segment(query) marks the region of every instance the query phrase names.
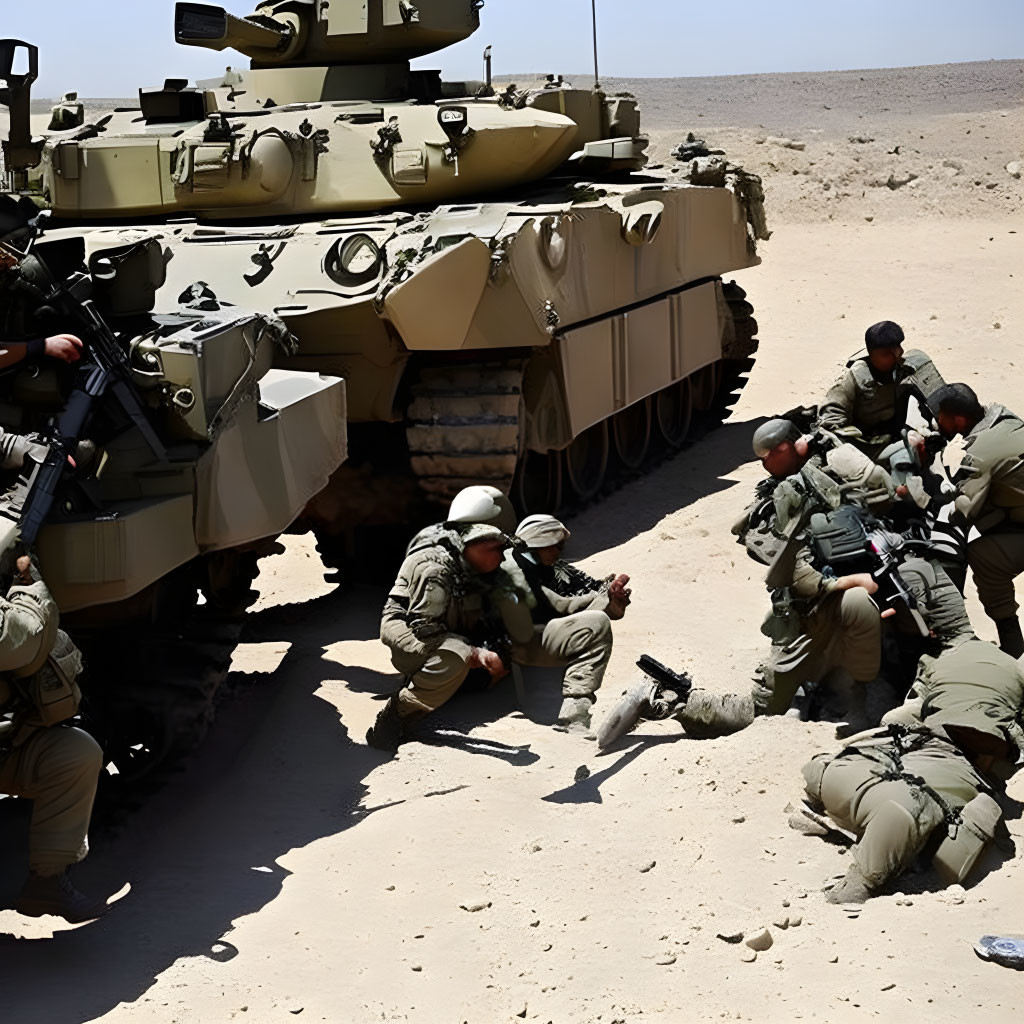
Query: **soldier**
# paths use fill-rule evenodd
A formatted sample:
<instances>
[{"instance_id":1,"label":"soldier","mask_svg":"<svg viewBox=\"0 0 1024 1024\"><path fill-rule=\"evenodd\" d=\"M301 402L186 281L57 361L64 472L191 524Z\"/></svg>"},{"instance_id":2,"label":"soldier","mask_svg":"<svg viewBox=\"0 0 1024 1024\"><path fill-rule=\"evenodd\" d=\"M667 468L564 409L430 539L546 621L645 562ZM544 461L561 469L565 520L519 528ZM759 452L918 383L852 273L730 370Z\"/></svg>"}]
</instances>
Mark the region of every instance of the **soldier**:
<instances>
[{"instance_id":1,"label":"soldier","mask_svg":"<svg viewBox=\"0 0 1024 1024\"><path fill-rule=\"evenodd\" d=\"M883 719L884 727L854 737L838 755L817 755L802 770L813 809L824 809L835 822L858 837L847 876L826 895L832 903L862 902L910 867L919 855L926 854L946 885L964 881L994 835L1002 812L994 797L1018 768L1024 746L1024 671L1016 661L984 642L971 638L933 660L924 660L911 703ZM804 832L816 831L796 815L790 823Z\"/></svg>"},{"instance_id":2,"label":"soldier","mask_svg":"<svg viewBox=\"0 0 1024 1024\"><path fill-rule=\"evenodd\" d=\"M866 354L853 357L840 377L828 392L818 414L818 426L856 445L873 459L887 446L898 439L906 423L910 398L914 396L925 399L944 383L930 358L919 350L903 351L904 333L898 323L883 321L868 328L865 335Z\"/></svg>"},{"instance_id":3,"label":"soldier","mask_svg":"<svg viewBox=\"0 0 1024 1024\"><path fill-rule=\"evenodd\" d=\"M694 689L675 716L691 736L718 736L744 729L757 715L786 713L800 687L811 689L835 669L844 670L854 681L848 692L847 722L836 731L847 736L867 726L866 691L881 669L882 619L897 616L895 608L881 612L872 598L879 586L869 571L829 577L815 567L810 535L818 534L815 543L828 542L833 554L864 555L864 535L853 528L847 541L844 528L858 526L858 516L848 516L848 501L881 516L892 508L896 490L889 474L848 443L831 449L823 456L811 451L811 442L787 419L774 419L761 426L754 435L754 451L772 476L758 487L757 498L733 529L754 559L772 567L767 578L774 605L761 630L774 641L768 660L749 697ZM914 556L901 565L901 576L937 646L973 635L961 595L938 562Z\"/></svg>"},{"instance_id":4,"label":"soldier","mask_svg":"<svg viewBox=\"0 0 1024 1024\"><path fill-rule=\"evenodd\" d=\"M77 712L80 695L75 680L81 665L80 654L66 634L59 630L56 606L32 561L26 555L18 560L15 583L0 604L0 712L9 716L0 720L0 792L33 800L30 840L30 874L15 904L16 911L28 916L57 915L74 924L104 915L108 904L88 899L74 888L67 876L68 868L86 856L88 829L99 775L104 761L99 746L87 733L66 724Z\"/></svg>"},{"instance_id":5,"label":"soldier","mask_svg":"<svg viewBox=\"0 0 1024 1024\"><path fill-rule=\"evenodd\" d=\"M607 612L611 619L621 619L630 601L629 576L625 574L616 574L601 582L562 559L563 548L572 534L560 521L549 515L538 514L527 517L518 527L515 534L515 544L509 553L512 563L524 577L538 604L543 607L546 599L540 594L541 588L546 588L565 598L608 595Z\"/></svg>"},{"instance_id":6,"label":"soldier","mask_svg":"<svg viewBox=\"0 0 1024 1024\"><path fill-rule=\"evenodd\" d=\"M733 530L754 558L774 567L768 578L774 606L762 629L774 642L761 684L755 684L754 704L759 714L781 714L788 710L799 686L818 683L834 668L845 668L853 679L852 701L861 708L867 685L879 674L881 654L881 615L872 598L879 586L868 572L828 578L814 566L809 546L798 541L814 512L825 512L851 500L875 509L890 507L895 491L889 476L849 444L832 449L824 458L813 454L809 443L789 420L774 419L758 428L753 439L754 452L772 477L758 488L758 498ZM788 544L793 551L787 567L784 551Z\"/></svg>"},{"instance_id":7,"label":"soldier","mask_svg":"<svg viewBox=\"0 0 1024 1024\"><path fill-rule=\"evenodd\" d=\"M964 383L947 385L936 395L938 427L948 439L962 434L966 442L962 465L955 478L957 492L951 522L976 528L981 535L968 545L968 559L983 607L996 624L1001 649L1015 658L1024 657L1024 643L1013 582L1024 570L1024 421L999 404L982 407L972 389Z\"/></svg>"},{"instance_id":8,"label":"soldier","mask_svg":"<svg viewBox=\"0 0 1024 1024\"><path fill-rule=\"evenodd\" d=\"M403 687L389 699L366 736L369 745L394 752L413 724L445 703L459 689L471 669L484 668L496 683L509 671L501 655L494 647L504 632L494 618L500 617L502 606L516 601L514 586L499 572L508 539L497 527L478 524L448 524L444 537L428 539L408 552L385 604L381 627L381 639L390 650L394 667L406 677Z\"/></svg>"}]
</instances>

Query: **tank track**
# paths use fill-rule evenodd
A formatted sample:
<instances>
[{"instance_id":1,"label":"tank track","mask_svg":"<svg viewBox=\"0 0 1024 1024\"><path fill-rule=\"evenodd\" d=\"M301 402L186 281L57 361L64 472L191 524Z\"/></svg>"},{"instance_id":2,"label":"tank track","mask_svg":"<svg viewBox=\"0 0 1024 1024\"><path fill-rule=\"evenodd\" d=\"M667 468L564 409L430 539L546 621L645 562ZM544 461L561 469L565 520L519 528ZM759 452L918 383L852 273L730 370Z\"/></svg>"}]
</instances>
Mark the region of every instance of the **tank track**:
<instances>
[{"instance_id":1,"label":"tank track","mask_svg":"<svg viewBox=\"0 0 1024 1024\"><path fill-rule=\"evenodd\" d=\"M245 611L258 595L248 588L259 572L256 552L245 552L229 568L221 561L187 565L157 586L152 621L115 628L87 628L73 633L85 656L86 673L83 679L83 726L100 742L110 767L101 787L100 805L107 820L138 804L148 794L158 789L206 735L230 670L231 660L245 628ZM199 589L205 589L205 604L198 603ZM116 628L116 643L110 642Z\"/></svg>"},{"instance_id":2,"label":"tank track","mask_svg":"<svg viewBox=\"0 0 1024 1024\"><path fill-rule=\"evenodd\" d=\"M729 312L723 346L722 369L718 392L718 406L724 419L729 416L748 380L747 374L753 368L759 344L758 334L758 324L754 316L754 306L747 300L745 290L733 280L722 284L722 295Z\"/></svg>"},{"instance_id":3,"label":"tank track","mask_svg":"<svg viewBox=\"0 0 1024 1024\"><path fill-rule=\"evenodd\" d=\"M412 390L413 399L408 411L407 437L413 472L424 492L435 502L447 502L464 487L484 481L507 491L511 486L519 456L519 441L524 361L510 363L470 363L423 368Z\"/></svg>"},{"instance_id":4,"label":"tank track","mask_svg":"<svg viewBox=\"0 0 1024 1024\"><path fill-rule=\"evenodd\" d=\"M425 494L434 502L447 503L462 487L486 482L509 492L520 456L519 443L522 381L525 363L482 362L423 368L412 390L413 399L409 408L407 434L412 470ZM707 413L696 414L685 448L694 445L731 414L756 359L758 325L745 291L734 280L722 283L721 298L725 323L722 359L719 363L715 399ZM671 455L653 443L643 464L634 471L611 465L600 493L588 501L575 500L565 487L557 512L575 512L632 479L647 472Z\"/></svg>"}]
</instances>

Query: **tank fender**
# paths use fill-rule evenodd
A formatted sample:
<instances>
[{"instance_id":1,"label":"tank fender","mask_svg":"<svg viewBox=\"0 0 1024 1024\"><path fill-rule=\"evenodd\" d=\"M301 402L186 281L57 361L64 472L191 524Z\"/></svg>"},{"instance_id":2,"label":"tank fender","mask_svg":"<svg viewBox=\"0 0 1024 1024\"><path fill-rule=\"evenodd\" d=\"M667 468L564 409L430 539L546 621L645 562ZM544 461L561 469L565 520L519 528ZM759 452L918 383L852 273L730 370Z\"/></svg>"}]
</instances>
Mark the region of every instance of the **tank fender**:
<instances>
[{"instance_id":1,"label":"tank fender","mask_svg":"<svg viewBox=\"0 0 1024 1024\"><path fill-rule=\"evenodd\" d=\"M488 282L491 265L491 252L487 244L479 238L470 237L429 257L415 267L415 273L391 289L383 302L385 314L410 350L456 350L463 347Z\"/></svg>"}]
</instances>

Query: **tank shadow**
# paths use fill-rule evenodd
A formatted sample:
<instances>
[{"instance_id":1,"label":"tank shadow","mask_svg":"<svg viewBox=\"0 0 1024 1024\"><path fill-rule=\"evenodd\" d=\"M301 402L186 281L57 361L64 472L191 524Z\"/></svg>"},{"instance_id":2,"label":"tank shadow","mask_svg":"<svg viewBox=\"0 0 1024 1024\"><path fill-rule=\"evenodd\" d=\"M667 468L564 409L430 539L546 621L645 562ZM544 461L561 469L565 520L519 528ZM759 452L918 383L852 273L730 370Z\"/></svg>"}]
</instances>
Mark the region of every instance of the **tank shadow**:
<instances>
[{"instance_id":1,"label":"tank shadow","mask_svg":"<svg viewBox=\"0 0 1024 1024\"><path fill-rule=\"evenodd\" d=\"M316 694L324 679L338 679L338 665L322 659L324 635L360 636L368 627L364 610L322 602L288 633L292 648L275 674L250 673L236 682L249 687L246 697L222 708L208 738L179 775L154 796L115 835L98 835L91 858L75 872L77 885L92 893L114 893L128 881L133 889L103 920L44 939L27 940L0 933L0 960L4 965L4 1013L7 1020L44 1020L51 1024L85 1024L121 1004L140 999L168 967L184 956L224 962L237 954L230 937L234 922L267 906L278 896L289 873L278 861L289 852L352 827L380 808L364 806L365 778L386 759L349 735L333 705Z\"/></svg>"},{"instance_id":2,"label":"tank shadow","mask_svg":"<svg viewBox=\"0 0 1024 1024\"><path fill-rule=\"evenodd\" d=\"M764 419L734 422L730 420L717 429L706 434L696 443L668 459L646 476L629 482L601 501L599 511L585 510L571 519L573 534L567 553L572 560L586 558L600 551L616 547L654 527L667 516L710 495L739 486L725 476L753 459L750 444L753 433ZM736 501L737 517L751 497L745 491Z\"/></svg>"}]
</instances>

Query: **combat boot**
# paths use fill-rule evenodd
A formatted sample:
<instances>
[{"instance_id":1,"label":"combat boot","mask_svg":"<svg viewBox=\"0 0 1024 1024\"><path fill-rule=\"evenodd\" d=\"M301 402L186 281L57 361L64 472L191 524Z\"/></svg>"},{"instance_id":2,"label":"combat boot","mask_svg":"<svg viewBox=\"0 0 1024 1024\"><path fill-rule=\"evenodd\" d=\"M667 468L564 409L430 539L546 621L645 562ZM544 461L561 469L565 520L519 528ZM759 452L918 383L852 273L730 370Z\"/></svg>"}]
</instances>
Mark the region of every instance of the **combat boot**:
<instances>
[{"instance_id":1,"label":"combat boot","mask_svg":"<svg viewBox=\"0 0 1024 1024\"><path fill-rule=\"evenodd\" d=\"M110 908L106 901L93 900L85 896L74 887L65 872L55 876L43 876L31 873L14 905L14 910L23 916L36 917L47 915L57 916L72 924L83 923L103 916Z\"/></svg>"},{"instance_id":2,"label":"combat boot","mask_svg":"<svg viewBox=\"0 0 1024 1024\"><path fill-rule=\"evenodd\" d=\"M847 692L848 697L846 710L844 715L845 721L839 723L836 728L835 735L837 739L845 739L870 729L874 723L871 721L867 708L867 685L854 682L849 688Z\"/></svg>"},{"instance_id":3,"label":"combat boot","mask_svg":"<svg viewBox=\"0 0 1024 1024\"><path fill-rule=\"evenodd\" d=\"M403 724L399 711L399 696L395 693L388 700L377 716L375 721L366 734L366 741L368 745L376 749L393 754L396 753L403 739Z\"/></svg>"},{"instance_id":4,"label":"combat boot","mask_svg":"<svg viewBox=\"0 0 1024 1024\"><path fill-rule=\"evenodd\" d=\"M591 725L591 712L594 702L592 697L564 697L555 727L561 731L572 732L588 732Z\"/></svg>"},{"instance_id":5,"label":"combat boot","mask_svg":"<svg viewBox=\"0 0 1024 1024\"><path fill-rule=\"evenodd\" d=\"M755 716L755 697L728 693L720 694L701 689L693 689L689 695L685 705L674 717L680 722L687 734L697 738L713 738L728 735L743 730L753 723Z\"/></svg>"},{"instance_id":6,"label":"combat boot","mask_svg":"<svg viewBox=\"0 0 1024 1024\"><path fill-rule=\"evenodd\" d=\"M854 863L849 868L845 876L833 886L825 891L825 898L827 902L835 904L859 904L865 902L874 895L874 891L868 884L858 865Z\"/></svg>"},{"instance_id":7,"label":"combat boot","mask_svg":"<svg viewBox=\"0 0 1024 1024\"><path fill-rule=\"evenodd\" d=\"M1012 657L1018 659L1024 658L1024 634L1019 619L1015 616L996 621L1000 649Z\"/></svg>"}]
</instances>

